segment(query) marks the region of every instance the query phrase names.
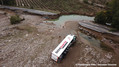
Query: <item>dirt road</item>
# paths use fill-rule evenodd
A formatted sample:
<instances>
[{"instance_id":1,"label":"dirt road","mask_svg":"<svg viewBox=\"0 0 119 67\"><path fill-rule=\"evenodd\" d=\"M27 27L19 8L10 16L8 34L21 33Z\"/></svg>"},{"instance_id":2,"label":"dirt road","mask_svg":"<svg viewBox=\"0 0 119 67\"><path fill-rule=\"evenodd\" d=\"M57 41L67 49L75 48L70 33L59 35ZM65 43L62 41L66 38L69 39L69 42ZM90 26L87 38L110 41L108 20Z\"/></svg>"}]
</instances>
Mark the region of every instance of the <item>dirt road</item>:
<instances>
[{"instance_id":1,"label":"dirt road","mask_svg":"<svg viewBox=\"0 0 119 67\"><path fill-rule=\"evenodd\" d=\"M19 24L15 25L11 25L9 20L9 16L12 14L13 15L15 14L8 11L4 10L6 11L2 11L7 13L6 15L2 14L0 14L0 23L0 67L80 67L75 64L88 63L112 63L117 64L116 61L118 59L115 59L116 56L114 52L110 51L106 51L101 49L95 48L96 47L90 45L90 43L83 38L79 36L78 31L79 33L79 27L78 22L74 21L69 21L64 24L66 25L62 27L58 27L55 25L56 24L43 22L45 20L43 17L35 15L25 14L21 14L20 17L24 17L26 19ZM62 61L61 63L57 63L52 60L51 57L51 53L55 48L63 39L67 34L74 34L78 37L77 40L76 44L72 47L71 48L68 53Z\"/></svg>"}]
</instances>

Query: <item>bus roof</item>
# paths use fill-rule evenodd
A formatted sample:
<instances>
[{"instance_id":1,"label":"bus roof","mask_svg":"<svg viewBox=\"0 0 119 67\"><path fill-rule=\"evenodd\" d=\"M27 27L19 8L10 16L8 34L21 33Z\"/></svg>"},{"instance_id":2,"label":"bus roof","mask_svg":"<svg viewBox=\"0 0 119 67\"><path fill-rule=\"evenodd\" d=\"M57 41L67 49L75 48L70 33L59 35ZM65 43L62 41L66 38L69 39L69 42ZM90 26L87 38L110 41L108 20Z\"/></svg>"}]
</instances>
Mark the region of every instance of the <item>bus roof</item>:
<instances>
[{"instance_id":1,"label":"bus roof","mask_svg":"<svg viewBox=\"0 0 119 67\"><path fill-rule=\"evenodd\" d=\"M69 44L72 40L74 36L75 35L67 35L61 43L54 49L52 53L56 55L58 57L62 54Z\"/></svg>"}]
</instances>

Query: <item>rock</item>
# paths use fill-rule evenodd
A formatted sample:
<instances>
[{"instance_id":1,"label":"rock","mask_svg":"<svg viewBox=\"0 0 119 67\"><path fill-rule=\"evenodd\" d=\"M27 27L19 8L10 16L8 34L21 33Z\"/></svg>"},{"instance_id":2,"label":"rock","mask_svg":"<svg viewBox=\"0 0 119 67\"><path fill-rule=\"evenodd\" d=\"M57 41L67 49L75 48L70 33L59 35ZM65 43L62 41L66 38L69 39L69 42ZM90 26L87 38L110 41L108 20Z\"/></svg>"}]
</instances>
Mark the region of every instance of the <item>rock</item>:
<instances>
[{"instance_id":1,"label":"rock","mask_svg":"<svg viewBox=\"0 0 119 67\"><path fill-rule=\"evenodd\" d=\"M37 35L39 35L38 33Z\"/></svg>"},{"instance_id":2,"label":"rock","mask_svg":"<svg viewBox=\"0 0 119 67\"><path fill-rule=\"evenodd\" d=\"M29 34L26 34L26 38L28 35Z\"/></svg>"},{"instance_id":3,"label":"rock","mask_svg":"<svg viewBox=\"0 0 119 67\"><path fill-rule=\"evenodd\" d=\"M112 53L109 53L105 55L107 57L105 58L111 59L112 57Z\"/></svg>"},{"instance_id":4,"label":"rock","mask_svg":"<svg viewBox=\"0 0 119 67\"><path fill-rule=\"evenodd\" d=\"M8 42L11 42L11 40L8 40Z\"/></svg>"}]
</instances>

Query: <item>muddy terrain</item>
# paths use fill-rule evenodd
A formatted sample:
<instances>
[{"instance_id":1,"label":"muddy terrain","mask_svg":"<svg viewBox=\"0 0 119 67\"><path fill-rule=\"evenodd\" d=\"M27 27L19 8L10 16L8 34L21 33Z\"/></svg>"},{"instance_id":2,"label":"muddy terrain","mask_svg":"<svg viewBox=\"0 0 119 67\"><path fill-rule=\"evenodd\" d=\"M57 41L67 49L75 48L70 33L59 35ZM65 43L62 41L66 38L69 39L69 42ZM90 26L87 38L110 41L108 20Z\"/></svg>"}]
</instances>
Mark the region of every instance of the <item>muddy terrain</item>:
<instances>
[{"instance_id":1,"label":"muddy terrain","mask_svg":"<svg viewBox=\"0 0 119 67\"><path fill-rule=\"evenodd\" d=\"M10 24L10 19L9 21L10 16L15 15L16 13L12 11L6 10L0 10L0 67L83 67L85 66L80 66L77 64L116 64L118 65L119 63L117 62L119 59L118 57L112 49L106 50L101 49L90 44L90 42L81 37L78 32L80 32L79 27L79 25L77 21L68 21L61 27L54 25L56 24L46 22L42 22L46 20L44 17L35 15L25 14L23 13L19 14L21 18L25 18L26 19L19 24L13 25ZM68 53L63 60L59 63L54 62L51 58L51 53L63 39L67 34L73 34L77 36L77 40L75 44L70 49ZM117 67L119 66L114 66ZM107 67L109 67L108 65Z\"/></svg>"}]
</instances>

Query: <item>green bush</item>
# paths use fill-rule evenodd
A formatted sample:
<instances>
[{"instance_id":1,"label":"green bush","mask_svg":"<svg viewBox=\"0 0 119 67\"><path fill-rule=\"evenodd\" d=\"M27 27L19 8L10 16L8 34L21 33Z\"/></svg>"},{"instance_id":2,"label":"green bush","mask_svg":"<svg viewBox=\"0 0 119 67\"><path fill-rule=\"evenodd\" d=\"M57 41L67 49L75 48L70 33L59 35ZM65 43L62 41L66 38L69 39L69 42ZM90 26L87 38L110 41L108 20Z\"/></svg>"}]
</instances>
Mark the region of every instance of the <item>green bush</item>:
<instances>
[{"instance_id":1,"label":"green bush","mask_svg":"<svg viewBox=\"0 0 119 67\"><path fill-rule=\"evenodd\" d=\"M98 13L97 14L94 20L95 20L96 23L105 24L106 22L106 13L102 11Z\"/></svg>"},{"instance_id":2,"label":"green bush","mask_svg":"<svg viewBox=\"0 0 119 67\"><path fill-rule=\"evenodd\" d=\"M94 19L96 23L104 24L109 23L113 22L112 21L112 16L111 11L101 11L100 13L99 11Z\"/></svg>"},{"instance_id":3,"label":"green bush","mask_svg":"<svg viewBox=\"0 0 119 67\"><path fill-rule=\"evenodd\" d=\"M20 23L21 19L22 20L19 16L20 15L14 15L16 16L11 16L10 20L11 24L16 24Z\"/></svg>"},{"instance_id":4,"label":"green bush","mask_svg":"<svg viewBox=\"0 0 119 67\"><path fill-rule=\"evenodd\" d=\"M113 27L119 30L119 10L115 12L112 19L112 27Z\"/></svg>"},{"instance_id":5,"label":"green bush","mask_svg":"<svg viewBox=\"0 0 119 67\"><path fill-rule=\"evenodd\" d=\"M109 9L108 10L97 13L97 14L94 20L95 20L96 23L104 24L107 23L111 23L111 26L117 29L118 31L119 29L119 0L112 0L108 5Z\"/></svg>"}]
</instances>

